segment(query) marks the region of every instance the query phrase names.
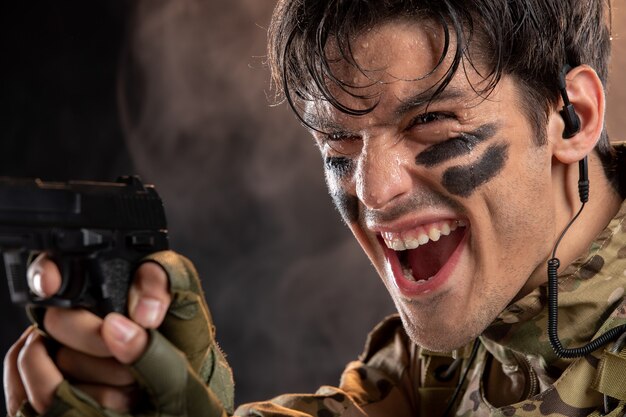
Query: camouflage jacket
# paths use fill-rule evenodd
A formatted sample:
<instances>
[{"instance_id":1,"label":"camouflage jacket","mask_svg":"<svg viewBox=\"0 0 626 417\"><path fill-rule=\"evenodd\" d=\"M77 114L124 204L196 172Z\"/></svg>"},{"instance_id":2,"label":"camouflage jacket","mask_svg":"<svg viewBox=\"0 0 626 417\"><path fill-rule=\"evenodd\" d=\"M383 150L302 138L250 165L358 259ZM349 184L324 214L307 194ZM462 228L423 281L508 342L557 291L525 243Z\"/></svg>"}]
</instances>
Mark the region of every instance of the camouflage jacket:
<instances>
[{"instance_id":1,"label":"camouflage jacket","mask_svg":"<svg viewBox=\"0 0 626 417\"><path fill-rule=\"evenodd\" d=\"M604 393L616 398L618 405L608 415L612 417L623 416L626 412L626 347L618 353L610 353L611 344L583 358L566 360L557 358L550 347L547 336L547 289L543 286L506 308L477 341L477 355L464 380L459 376L467 367L470 347L446 354L425 351L412 343L404 331L397 315L388 318L370 334L364 353L346 367L338 387L321 387L314 395L288 394L269 401L241 406L234 414L244 416L311 416L320 417L343 416L401 417L418 416L441 416L459 380L463 380L461 394L450 415L463 416L569 416L602 416ZM565 347L580 346L608 329L626 323L626 202L616 216L591 245L587 254L570 265L559 277L559 337ZM463 363L448 382L437 379L435 370L446 369L456 357Z\"/></svg>"}]
</instances>

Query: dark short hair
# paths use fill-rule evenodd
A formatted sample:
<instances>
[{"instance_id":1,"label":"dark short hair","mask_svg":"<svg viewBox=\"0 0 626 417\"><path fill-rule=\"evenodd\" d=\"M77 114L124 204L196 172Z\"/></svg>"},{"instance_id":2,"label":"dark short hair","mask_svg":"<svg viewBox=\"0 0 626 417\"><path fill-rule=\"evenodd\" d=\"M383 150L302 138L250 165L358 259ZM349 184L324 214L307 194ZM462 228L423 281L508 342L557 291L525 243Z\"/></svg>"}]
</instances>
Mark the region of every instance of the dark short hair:
<instances>
[{"instance_id":1,"label":"dark short hair","mask_svg":"<svg viewBox=\"0 0 626 417\"><path fill-rule=\"evenodd\" d=\"M302 105L307 100L326 100L343 112L355 115L363 114L372 109L353 109L340 102L331 92L329 82L354 95L354 89L333 76L328 56L325 49L329 40L335 43L346 61L356 65L351 53L350 43L361 31L386 21L400 18L432 21L441 25L448 41L442 53L442 58L452 51L454 55L451 65L433 88L433 97L443 91L459 68L472 61L472 56L479 57L480 63L489 69L478 94L488 95L504 74L512 76L519 82L523 95L522 106L535 131L538 144L545 143L548 113L559 102L558 78L564 65L576 66L586 64L594 68L606 88L610 51L610 0L329 0L278 0L269 30L268 63L279 100L287 100L302 121ZM611 160L611 148L605 128L596 149L606 164Z\"/></svg>"}]
</instances>

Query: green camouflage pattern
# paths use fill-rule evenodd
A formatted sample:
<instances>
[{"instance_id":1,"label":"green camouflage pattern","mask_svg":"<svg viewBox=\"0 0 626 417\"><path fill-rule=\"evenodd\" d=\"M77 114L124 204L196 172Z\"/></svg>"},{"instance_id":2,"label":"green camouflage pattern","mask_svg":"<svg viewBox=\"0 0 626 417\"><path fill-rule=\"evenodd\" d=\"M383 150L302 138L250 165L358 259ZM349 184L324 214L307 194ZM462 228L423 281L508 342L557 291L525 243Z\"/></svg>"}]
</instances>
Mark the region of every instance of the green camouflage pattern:
<instances>
[{"instance_id":1,"label":"green camouflage pattern","mask_svg":"<svg viewBox=\"0 0 626 417\"><path fill-rule=\"evenodd\" d=\"M615 355L608 353L611 344L585 357L576 359L560 359L554 354L547 337L547 290L545 284L508 307L479 338L480 347L463 386L459 401L450 415L486 417L579 417L603 415L603 392L618 398L618 403L607 416L616 417L626 415L626 349ZM367 416L376 417L441 416L467 362L468 348L446 354L427 352L411 343L396 315L384 320L369 336L365 351L358 360L348 365L337 388L322 387L314 394L287 394L269 401L240 406L234 414L240 416ZM590 246L587 254L569 265L559 276L559 337L566 348L581 346L609 329L626 323L626 202L616 216ZM434 376L434 370L460 357L464 361L452 381L440 382ZM603 383L603 374L610 374L610 384Z\"/></svg>"}]
</instances>

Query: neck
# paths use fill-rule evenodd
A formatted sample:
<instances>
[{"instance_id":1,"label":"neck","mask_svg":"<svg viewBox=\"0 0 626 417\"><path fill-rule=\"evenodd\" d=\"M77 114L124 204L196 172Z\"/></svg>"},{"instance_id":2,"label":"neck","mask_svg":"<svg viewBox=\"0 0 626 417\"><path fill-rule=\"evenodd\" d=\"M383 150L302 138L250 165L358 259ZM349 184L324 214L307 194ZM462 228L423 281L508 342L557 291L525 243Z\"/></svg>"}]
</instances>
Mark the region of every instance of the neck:
<instances>
[{"instance_id":1,"label":"neck","mask_svg":"<svg viewBox=\"0 0 626 417\"><path fill-rule=\"evenodd\" d=\"M560 261L559 273L582 255L586 253L596 236L601 233L618 211L622 203L622 199L607 178L598 156L593 152L589 157L588 164L590 189L589 190L589 199L577 220L570 227L558 246L556 256ZM579 171L578 164L572 164L568 165L556 164L553 170L553 177L556 191L554 195L555 219L555 225L553 242L555 243L563 231L579 210L581 206L578 189ZM544 263L536 268L521 293L525 294L547 281L546 264ZM551 257L551 253L546 255L546 261Z\"/></svg>"}]
</instances>

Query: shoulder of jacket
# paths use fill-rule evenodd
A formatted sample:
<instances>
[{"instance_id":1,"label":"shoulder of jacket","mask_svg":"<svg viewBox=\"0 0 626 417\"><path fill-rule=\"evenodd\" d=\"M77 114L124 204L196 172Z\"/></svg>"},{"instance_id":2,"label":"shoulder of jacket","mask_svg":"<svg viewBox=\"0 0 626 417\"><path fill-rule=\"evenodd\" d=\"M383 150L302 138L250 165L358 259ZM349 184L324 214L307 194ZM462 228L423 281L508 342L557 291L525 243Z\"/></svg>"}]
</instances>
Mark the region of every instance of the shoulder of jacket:
<instances>
[{"instance_id":1,"label":"shoulder of jacket","mask_svg":"<svg viewBox=\"0 0 626 417\"><path fill-rule=\"evenodd\" d=\"M403 342L410 343L410 342L402 324L401 320L398 314L393 314L386 317L374 327L372 331L368 334L364 349L359 358L363 363L367 362L377 353L382 350L387 346L394 343L399 337Z\"/></svg>"}]
</instances>

